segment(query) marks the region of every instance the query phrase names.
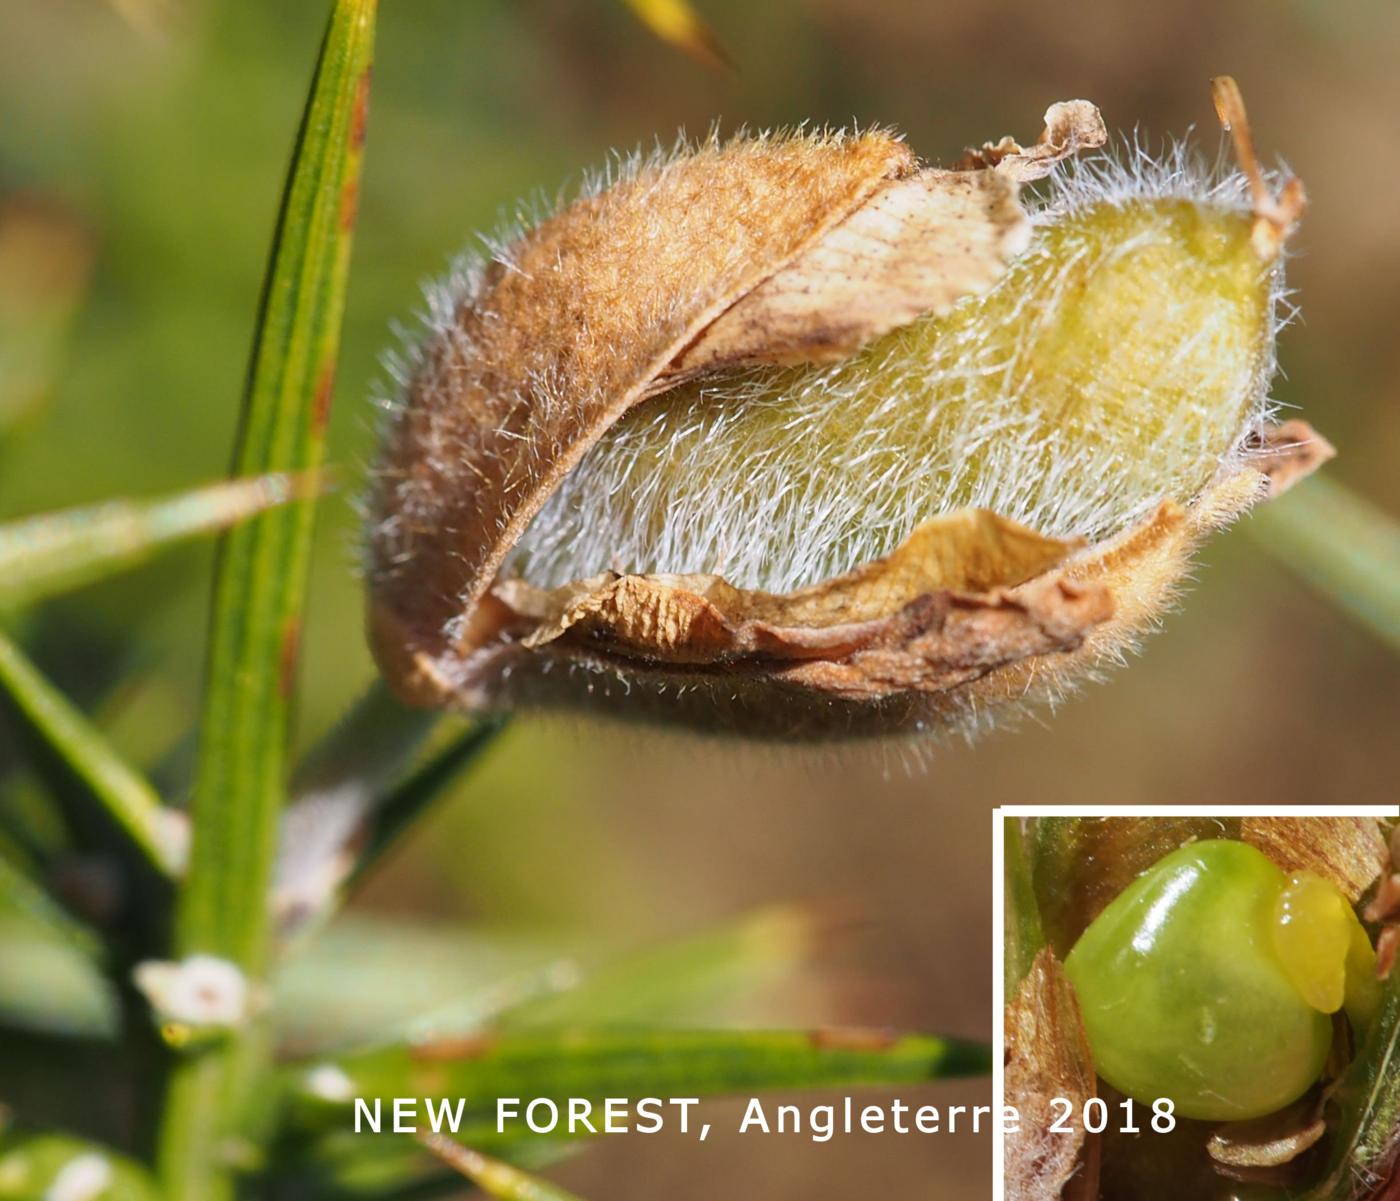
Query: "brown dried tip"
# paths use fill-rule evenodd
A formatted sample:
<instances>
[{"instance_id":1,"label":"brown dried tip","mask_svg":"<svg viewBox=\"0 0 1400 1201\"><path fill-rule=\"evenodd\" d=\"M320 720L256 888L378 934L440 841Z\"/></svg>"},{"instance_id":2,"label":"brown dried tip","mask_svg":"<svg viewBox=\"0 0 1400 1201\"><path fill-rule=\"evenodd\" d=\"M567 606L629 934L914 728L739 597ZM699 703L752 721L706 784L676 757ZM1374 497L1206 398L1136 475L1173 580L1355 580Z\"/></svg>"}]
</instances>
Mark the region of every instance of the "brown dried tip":
<instances>
[{"instance_id":1,"label":"brown dried tip","mask_svg":"<svg viewBox=\"0 0 1400 1201\"><path fill-rule=\"evenodd\" d=\"M1296 177L1289 176L1277 197L1269 190L1257 157L1241 90L1233 76L1224 75L1211 79L1212 96L1221 127L1232 135L1237 160L1249 183L1256 217L1252 243L1262 259L1270 262L1276 257L1301 216L1307 202L1302 182Z\"/></svg>"},{"instance_id":2,"label":"brown dried tip","mask_svg":"<svg viewBox=\"0 0 1400 1201\"><path fill-rule=\"evenodd\" d=\"M1318 1106L1314 1103L1306 1107L1296 1107L1285 1114L1278 1114L1254 1121L1230 1123L1213 1132L1207 1142L1208 1153L1217 1163L1231 1168L1252 1169L1280 1167L1293 1161L1319 1142L1327 1130L1326 1122L1315 1111Z\"/></svg>"},{"instance_id":3,"label":"brown dried tip","mask_svg":"<svg viewBox=\"0 0 1400 1201\"><path fill-rule=\"evenodd\" d=\"M1266 475L1268 497L1277 497L1336 456L1336 451L1332 444L1306 422L1299 419L1291 419L1274 426L1268 426L1254 433L1246 445L1258 468Z\"/></svg>"},{"instance_id":4,"label":"brown dried tip","mask_svg":"<svg viewBox=\"0 0 1400 1201\"><path fill-rule=\"evenodd\" d=\"M1008 136L995 143L985 143L980 149L968 151L957 166L964 170L991 168L1019 183L1031 182L1045 177L1061 161L1084 150L1100 147L1107 141L1107 131L1098 108L1084 99L1055 103L1045 113L1043 130L1036 142L1027 149Z\"/></svg>"}]
</instances>

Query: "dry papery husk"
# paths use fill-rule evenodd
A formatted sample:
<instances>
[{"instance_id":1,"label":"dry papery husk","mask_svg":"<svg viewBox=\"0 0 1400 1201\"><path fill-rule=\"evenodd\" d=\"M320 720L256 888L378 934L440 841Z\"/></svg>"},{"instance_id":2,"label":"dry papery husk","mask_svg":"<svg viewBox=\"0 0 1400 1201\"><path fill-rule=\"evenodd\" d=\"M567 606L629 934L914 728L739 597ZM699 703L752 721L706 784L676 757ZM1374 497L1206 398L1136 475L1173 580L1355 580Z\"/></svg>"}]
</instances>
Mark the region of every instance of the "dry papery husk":
<instances>
[{"instance_id":1,"label":"dry papery husk","mask_svg":"<svg viewBox=\"0 0 1400 1201\"><path fill-rule=\"evenodd\" d=\"M988 511L958 511L922 524L892 553L837 578L784 595L739 589L712 575L600 575L549 591L497 576L504 558L561 479L628 409L683 381L758 364L843 358L871 338L991 285L1027 243L1030 227L1016 190L1079 149L1103 144L1105 129L1095 106L1079 100L1051 107L1041 139L1027 149L1003 138L952 171L924 167L887 131L709 142L578 200L510 245L482 274L421 355L389 430L372 503L370 633L380 668L405 701L470 709L597 706L604 711L768 737L836 737L974 724L990 704L1062 693L1075 678L1118 656L1157 618L1199 539L1319 464L1331 450L1301 422L1257 432L1256 445L1188 506L1169 502L1121 535L1097 546L1045 537Z\"/></svg>"},{"instance_id":2,"label":"dry papery husk","mask_svg":"<svg viewBox=\"0 0 1400 1201\"><path fill-rule=\"evenodd\" d=\"M1098 1137L1085 1131L1082 1119L1086 1101L1096 1095L1096 1076L1076 997L1058 956L1048 947L1039 952L1004 1012L1006 1055L1004 1083L1005 1103L1015 1107L1020 1118L1016 1128L1005 1133L1005 1196L1010 1201L1092 1201L1098 1193ZM1051 1104L1057 1098L1071 1103L1071 1115L1058 1123L1066 1130L1051 1129L1063 1116L1063 1107Z\"/></svg>"}]
</instances>

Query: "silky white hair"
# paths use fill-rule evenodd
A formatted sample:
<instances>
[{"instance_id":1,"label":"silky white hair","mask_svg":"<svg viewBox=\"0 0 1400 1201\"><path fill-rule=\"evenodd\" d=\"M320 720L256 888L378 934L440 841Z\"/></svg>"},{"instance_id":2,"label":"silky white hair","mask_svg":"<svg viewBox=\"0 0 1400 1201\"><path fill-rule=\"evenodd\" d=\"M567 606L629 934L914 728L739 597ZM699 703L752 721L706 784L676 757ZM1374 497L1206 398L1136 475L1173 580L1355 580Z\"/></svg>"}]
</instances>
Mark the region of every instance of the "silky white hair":
<instances>
[{"instance_id":1,"label":"silky white hair","mask_svg":"<svg viewBox=\"0 0 1400 1201\"><path fill-rule=\"evenodd\" d=\"M1256 354L1242 357L1211 321L1182 331L1182 349L1205 374L1169 444L1137 453L1143 439L1133 431L1139 397L1118 397L1107 418L1125 423L1119 438L1077 439L1046 423L1021 394L1036 385L1015 344L1008 359L1006 337L988 337L987 321L943 323L936 338L889 335L839 365L750 371L684 387L643 403L622 419L562 482L510 554L504 571L550 587L610 569L626 572L716 572L738 586L782 591L818 582L891 551L922 521L964 505L987 508L1050 535L1101 538L1119 531L1169 496L1187 502L1213 475L1238 463L1246 434L1265 416L1275 333L1286 305L1280 270L1274 270L1264 336ZM1038 232L1095 208L1175 199L1248 213L1248 190L1243 177L1177 143L1154 156L1135 139L1117 150L1058 170L1031 214ZM1072 258L1108 262L1170 234L1147 219L1135 234L1116 244L1071 239L1052 254L1038 237L996 288L1017 289L998 299L997 320L1032 329L1055 318ZM1218 436L1221 401L1243 415L1229 437Z\"/></svg>"}]
</instances>

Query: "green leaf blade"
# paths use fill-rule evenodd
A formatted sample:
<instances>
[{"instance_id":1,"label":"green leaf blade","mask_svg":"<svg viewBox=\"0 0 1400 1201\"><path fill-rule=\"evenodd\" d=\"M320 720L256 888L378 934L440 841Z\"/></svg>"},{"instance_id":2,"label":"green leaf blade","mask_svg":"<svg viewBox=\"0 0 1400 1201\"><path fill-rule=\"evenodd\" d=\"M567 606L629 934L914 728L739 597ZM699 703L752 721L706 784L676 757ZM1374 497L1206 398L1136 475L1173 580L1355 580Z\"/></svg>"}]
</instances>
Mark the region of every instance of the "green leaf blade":
<instances>
[{"instance_id":1,"label":"green leaf blade","mask_svg":"<svg viewBox=\"0 0 1400 1201\"><path fill-rule=\"evenodd\" d=\"M742 1015L736 1007L760 994L764 987L792 978L826 935L824 920L814 911L791 905L761 909L728 923L628 955L587 973L573 987L543 991L503 1010L491 1024L498 1029L583 1027L602 1023L676 1027L716 1021L726 1025Z\"/></svg>"},{"instance_id":2,"label":"green leaf blade","mask_svg":"<svg viewBox=\"0 0 1400 1201\"><path fill-rule=\"evenodd\" d=\"M207 954L230 961L258 991L267 974L271 943L269 893L288 783L288 749L301 616L307 583L315 506L304 499L258 517L223 537L214 587L207 672L192 804L194 826L188 876L176 902L174 957ZM344 306L364 140L377 4L374 0L335 0L294 148L264 287L233 464L237 477L277 472L313 473L322 465ZM257 1080L270 1053L265 1023L252 1021L211 1048L177 1059L172 1069L159 1138L158 1163L168 1201L220 1201L233 1195L232 1169L219 1152L231 1140L266 1136L255 1098Z\"/></svg>"},{"instance_id":3,"label":"green leaf blade","mask_svg":"<svg viewBox=\"0 0 1400 1201\"><path fill-rule=\"evenodd\" d=\"M0 609L15 608L59 595L145 561L165 546L228 527L291 499L299 491L295 478L281 473L247 479L231 480L150 501L119 500L15 520L0 526Z\"/></svg>"},{"instance_id":4,"label":"green leaf blade","mask_svg":"<svg viewBox=\"0 0 1400 1201\"><path fill-rule=\"evenodd\" d=\"M877 1031L598 1030L519 1031L432 1043L387 1047L301 1066L290 1077L295 1122L310 1130L333 1128L344 1122L351 1098L434 1097L465 1101L462 1139L474 1145L498 1142L495 1106L497 1097L546 1097L566 1104L569 1098L745 1095L754 1090L915 1083L989 1073L991 1053L984 1044L921 1035L893 1036ZM339 1084L333 1096L325 1089L328 1078Z\"/></svg>"},{"instance_id":5,"label":"green leaf blade","mask_svg":"<svg viewBox=\"0 0 1400 1201\"><path fill-rule=\"evenodd\" d=\"M1400 1180L1400 1049L1400 972L1393 972L1385 987L1380 1012L1357 1054L1336 1086L1337 1124L1327 1167L1322 1180L1305 1193L1301 1201L1353 1201L1355 1197L1370 1195L1359 1190L1358 1183ZM1381 1182L1376 1184L1375 1197L1392 1195Z\"/></svg>"},{"instance_id":6,"label":"green leaf blade","mask_svg":"<svg viewBox=\"0 0 1400 1201\"><path fill-rule=\"evenodd\" d=\"M489 1157L436 1133L425 1133L418 1136L419 1142L444 1162L498 1201L580 1201L577 1196L533 1174L499 1160Z\"/></svg>"},{"instance_id":7,"label":"green leaf blade","mask_svg":"<svg viewBox=\"0 0 1400 1201\"><path fill-rule=\"evenodd\" d=\"M7 694L16 715L28 732L52 752L80 786L79 793L97 815L110 820L159 873L173 876L183 860L183 821L175 812L166 808L147 780L121 758L102 733L34 666L17 644L0 631L0 688Z\"/></svg>"},{"instance_id":8,"label":"green leaf blade","mask_svg":"<svg viewBox=\"0 0 1400 1201\"><path fill-rule=\"evenodd\" d=\"M211 645L194 800L195 830L190 884L181 897L178 938L181 953L221 954L258 976L265 966L268 926L265 911L278 819L287 791L287 748L299 624L306 586L315 506L300 500L231 531L222 545L211 618ZM234 463L236 475L315 471L323 462L327 418L347 282L351 232L362 151L375 11L374 0L341 0L334 8L293 159L269 269Z\"/></svg>"}]
</instances>

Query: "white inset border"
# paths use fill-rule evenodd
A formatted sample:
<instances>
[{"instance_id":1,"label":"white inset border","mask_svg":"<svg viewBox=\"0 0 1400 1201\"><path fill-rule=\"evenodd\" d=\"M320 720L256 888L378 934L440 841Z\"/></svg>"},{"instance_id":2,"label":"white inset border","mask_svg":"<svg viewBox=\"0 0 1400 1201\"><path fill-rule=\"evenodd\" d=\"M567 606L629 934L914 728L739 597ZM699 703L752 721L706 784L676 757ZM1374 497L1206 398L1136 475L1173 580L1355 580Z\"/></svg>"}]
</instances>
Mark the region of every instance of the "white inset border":
<instances>
[{"instance_id":1,"label":"white inset border","mask_svg":"<svg viewBox=\"0 0 1400 1201\"><path fill-rule=\"evenodd\" d=\"M1400 805L1342 806L1314 805L1221 805L1193 804L1164 806L1090 805L1075 806L1029 805L1000 806L993 810L993 952L993 1081L994 1113L1000 1117L1005 1107L1005 1033L1004 1018L1005 962L1004 958L1005 918L1005 866L1004 819L1009 818L1038 817L1175 817L1182 816L1213 817L1334 817L1338 816L1392 818L1400 817ZM993 1201L1005 1201L1005 1140L998 1121L993 1123Z\"/></svg>"}]
</instances>

